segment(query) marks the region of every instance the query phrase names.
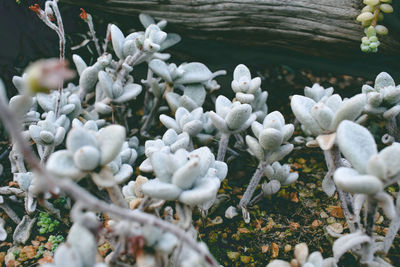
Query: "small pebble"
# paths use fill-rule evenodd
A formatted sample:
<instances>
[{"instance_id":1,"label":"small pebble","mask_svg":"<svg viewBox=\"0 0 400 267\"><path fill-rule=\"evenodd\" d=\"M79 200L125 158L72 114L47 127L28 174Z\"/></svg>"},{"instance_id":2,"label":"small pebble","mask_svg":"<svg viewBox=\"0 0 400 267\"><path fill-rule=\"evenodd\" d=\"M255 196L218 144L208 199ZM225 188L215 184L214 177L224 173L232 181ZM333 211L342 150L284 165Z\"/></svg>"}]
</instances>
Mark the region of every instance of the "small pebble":
<instances>
[{"instance_id":1,"label":"small pebble","mask_svg":"<svg viewBox=\"0 0 400 267\"><path fill-rule=\"evenodd\" d=\"M251 257L249 256L242 256L240 257L241 261L241 262L245 263L249 263L251 259Z\"/></svg>"},{"instance_id":2,"label":"small pebble","mask_svg":"<svg viewBox=\"0 0 400 267\"><path fill-rule=\"evenodd\" d=\"M335 223L331 224L328 226L330 229L332 231L338 234L341 234L343 231L343 226L339 223Z\"/></svg>"},{"instance_id":3,"label":"small pebble","mask_svg":"<svg viewBox=\"0 0 400 267\"><path fill-rule=\"evenodd\" d=\"M329 215L325 212L323 210L320 214L320 217L325 219L329 217Z\"/></svg>"},{"instance_id":4,"label":"small pebble","mask_svg":"<svg viewBox=\"0 0 400 267\"><path fill-rule=\"evenodd\" d=\"M232 260L233 261L238 259L240 255L240 253L238 252L229 251L231 252L227 252L227 254L228 258Z\"/></svg>"}]
</instances>

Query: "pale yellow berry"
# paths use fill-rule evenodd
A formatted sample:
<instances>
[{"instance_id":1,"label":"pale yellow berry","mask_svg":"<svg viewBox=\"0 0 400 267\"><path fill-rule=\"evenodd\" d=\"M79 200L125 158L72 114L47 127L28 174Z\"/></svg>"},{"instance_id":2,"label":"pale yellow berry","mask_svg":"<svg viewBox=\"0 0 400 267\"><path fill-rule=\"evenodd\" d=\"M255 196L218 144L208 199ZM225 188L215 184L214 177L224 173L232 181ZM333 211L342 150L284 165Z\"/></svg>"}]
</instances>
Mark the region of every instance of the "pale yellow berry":
<instances>
[{"instance_id":1,"label":"pale yellow berry","mask_svg":"<svg viewBox=\"0 0 400 267\"><path fill-rule=\"evenodd\" d=\"M364 0L363 2L364 4L373 6L377 5L380 1L378 0Z\"/></svg>"},{"instance_id":2,"label":"pale yellow berry","mask_svg":"<svg viewBox=\"0 0 400 267\"><path fill-rule=\"evenodd\" d=\"M362 22L371 20L375 17L374 16L371 12L365 12L363 13L362 13L357 17L357 21Z\"/></svg>"},{"instance_id":3,"label":"pale yellow berry","mask_svg":"<svg viewBox=\"0 0 400 267\"><path fill-rule=\"evenodd\" d=\"M381 25L377 25L375 28L377 34L381 35L385 35L388 34L388 30L385 26Z\"/></svg>"},{"instance_id":4,"label":"pale yellow berry","mask_svg":"<svg viewBox=\"0 0 400 267\"><path fill-rule=\"evenodd\" d=\"M381 11L385 13L392 13L393 11L393 7L389 4L381 4L380 7Z\"/></svg>"},{"instance_id":5,"label":"pale yellow berry","mask_svg":"<svg viewBox=\"0 0 400 267\"><path fill-rule=\"evenodd\" d=\"M373 12L374 11L374 7L370 6L371 5L366 5L361 11L361 13L368 12Z\"/></svg>"}]
</instances>

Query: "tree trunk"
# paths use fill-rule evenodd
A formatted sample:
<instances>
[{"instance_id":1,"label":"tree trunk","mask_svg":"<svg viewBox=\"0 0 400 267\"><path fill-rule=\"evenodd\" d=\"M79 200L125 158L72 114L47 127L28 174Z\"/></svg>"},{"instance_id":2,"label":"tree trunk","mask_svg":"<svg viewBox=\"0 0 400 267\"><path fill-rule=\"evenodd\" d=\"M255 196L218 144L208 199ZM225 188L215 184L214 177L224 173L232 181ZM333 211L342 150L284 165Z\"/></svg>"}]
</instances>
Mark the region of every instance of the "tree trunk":
<instances>
[{"instance_id":1,"label":"tree trunk","mask_svg":"<svg viewBox=\"0 0 400 267\"><path fill-rule=\"evenodd\" d=\"M355 20L363 5L361 0L257 0L140 0L110 0L106 1L94 0L64 0L67 2L100 9L116 13L135 16L139 13L146 13L158 19L166 19L176 32L193 39L215 39L227 41L236 44L256 46L266 46L284 48L315 56L338 57L345 57L351 53L360 51L360 40L363 35L363 29ZM380 49L384 54L397 55L400 48L400 35L390 34L383 39Z\"/></svg>"}]
</instances>

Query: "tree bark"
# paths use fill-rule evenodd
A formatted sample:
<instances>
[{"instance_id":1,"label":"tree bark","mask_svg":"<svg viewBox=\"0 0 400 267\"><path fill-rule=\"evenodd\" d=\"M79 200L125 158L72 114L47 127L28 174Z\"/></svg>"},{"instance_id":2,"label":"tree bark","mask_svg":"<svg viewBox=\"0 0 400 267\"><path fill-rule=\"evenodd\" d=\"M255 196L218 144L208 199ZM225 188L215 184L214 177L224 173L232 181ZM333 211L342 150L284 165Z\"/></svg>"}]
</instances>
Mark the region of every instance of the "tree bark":
<instances>
[{"instance_id":1,"label":"tree bark","mask_svg":"<svg viewBox=\"0 0 400 267\"><path fill-rule=\"evenodd\" d=\"M363 30L361 26L355 19L363 6L361 0L211 0L90 0L64 0L66 2L99 9L124 15L137 16L138 13L146 13L158 19L166 19L170 24L168 31L172 29L186 37L195 39L222 40L230 43L251 46L263 46L285 48L314 56L337 57L345 57L354 52L359 52L360 40L363 35ZM380 52L389 55L397 55L400 48L400 35L395 33L381 38ZM385 22L394 25L399 24L399 18L394 15L385 15ZM389 24L389 31L392 30Z\"/></svg>"}]
</instances>

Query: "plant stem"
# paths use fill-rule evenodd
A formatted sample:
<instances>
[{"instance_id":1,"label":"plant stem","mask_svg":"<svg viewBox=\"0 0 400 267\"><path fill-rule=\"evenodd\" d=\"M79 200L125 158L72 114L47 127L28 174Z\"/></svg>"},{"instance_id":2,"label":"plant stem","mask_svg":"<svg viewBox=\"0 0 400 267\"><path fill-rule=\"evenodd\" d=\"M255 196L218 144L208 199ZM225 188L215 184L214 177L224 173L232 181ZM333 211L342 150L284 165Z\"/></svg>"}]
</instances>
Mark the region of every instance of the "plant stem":
<instances>
[{"instance_id":1,"label":"plant stem","mask_svg":"<svg viewBox=\"0 0 400 267\"><path fill-rule=\"evenodd\" d=\"M108 193L111 200L114 204L120 207L124 208L128 208L128 204L126 202L118 185L113 185L115 186L107 187L105 188Z\"/></svg>"},{"instance_id":2,"label":"plant stem","mask_svg":"<svg viewBox=\"0 0 400 267\"><path fill-rule=\"evenodd\" d=\"M161 104L161 98L154 98L154 100L153 105L149 114L146 119L146 120L140 130L141 135L146 137L149 136L148 131L148 130L153 122L155 116Z\"/></svg>"},{"instance_id":3,"label":"plant stem","mask_svg":"<svg viewBox=\"0 0 400 267\"><path fill-rule=\"evenodd\" d=\"M352 196L349 192L344 192L340 189L336 187L336 191L338 192L340 203L342 209L348 225L351 231L353 232L359 228L359 219L354 217L353 210L353 203ZM342 166L341 157L339 149L335 144L330 150L324 150L324 154L329 174L331 174L329 178L326 179L332 179L332 175L338 168Z\"/></svg>"},{"instance_id":4,"label":"plant stem","mask_svg":"<svg viewBox=\"0 0 400 267\"><path fill-rule=\"evenodd\" d=\"M151 69L149 67L148 69L147 76L145 86L146 87L144 99L144 115L147 115L151 109L150 109L149 105L150 101L149 102L150 95L151 81L153 78L153 73Z\"/></svg>"},{"instance_id":5,"label":"plant stem","mask_svg":"<svg viewBox=\"0 0 400 267\"><path fill-rule=\"evenodd\" d=\"M253 194L261 179L264 173L265 169L268 165L269 164L265 161L260 161L260 162L255 172L252 177L248 186L242 198L239 203L239 207L243 210L241 211L245 213L247 212L247 207L251 199Z\"/></svg>"},{"instance_id":6,"label":"plant stem","mask_svg":"<svg viewBox=\"0 0 400 267\"><path fill-rule=\"evenodd\" d=\"M391 222L386 235L384 239L384 252L387 253L388 253L398 232L400 228L400 214L398 214Z\"/></svg>"},{"instance_id":7,"label":"plant stem","mask_svg":"<svg viewBox=\"0 0 400 267\"><path fill-rule=\"evenodd\" d=\"M230 135L229 133L221 133L221 138L220 138L218 151L217 158L218 161L224 161L225 156L227 149L229 141Z\"/></svg>"},{"instance_id":8,"label":"plant stem","mask_svg":"<svg viewBox=\"0 0 400 267\"><path fill-rule=\"evenodd\" d=\"M400 140L400 129L398 127L396 117L390 117L386 122L386 127L389 134L394 137L395 141L399 142Z\"/></svg>"},{"instance_id":9,"label":"plant stem","mask_svg":"<svg viewBox=\"0 0 400 267\"><path fill-rule=\"evenodd\" d=\"M21 220L12 208L11 208L5 203L1 204L0 203L0 208L3 209L3 210L12 221L18 225L21 221Z\"/></svg>"},{"instance_id":10,"label":"plant stem","mask_svg":"<svg viewBox=\"0 0 400 267\"><path fill-rule=\"evenodd\" d=\"M47 160L51 154L54 150L55 146L53 145L48 145L46 146L45 146L43 151L44 151L42 156L41 159L41 164L44 164Z\"/></svg>"},{"instance_id":11,"label":"plant stem","mask_svg":"<svg viewBox=\"0 0 400 267\"><path fill-rule=\"evenodd\" d=\"M366 234L370 237L371 242L364 243L362 246L362 252L363 250L361 262L367 262L365 263L373 261L374 255L374 245L373 247L374 241L373 243L374 238L373 236L376 218L377 209L378 205L378 201L372 196L368 195L367 199L367 203L365 220L364 225L365 223L365 230Z\"/></svg>"},{"instance_id":12,"label":"plant stem","mask_svg":"<svg viewBox=\"0 0 400 267\"><path fill-rule=\"evenodd\" d=\"M89 17L88 15L87 23L89 28L90 34L95 45L98 56L101 56L101 51L98 39L97 39L95 30L94 29L93 21L91 16Z\"/></svg>"}]
</instances>

